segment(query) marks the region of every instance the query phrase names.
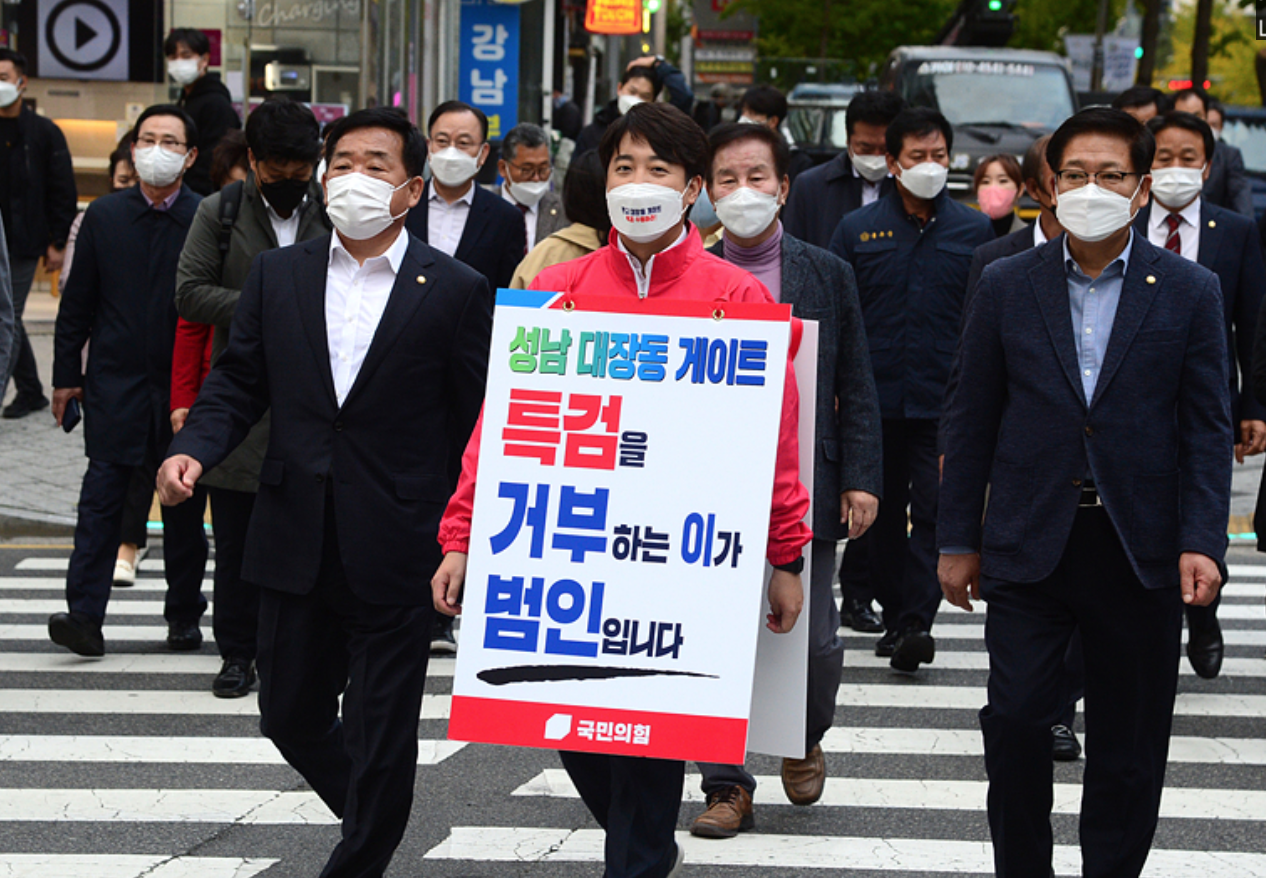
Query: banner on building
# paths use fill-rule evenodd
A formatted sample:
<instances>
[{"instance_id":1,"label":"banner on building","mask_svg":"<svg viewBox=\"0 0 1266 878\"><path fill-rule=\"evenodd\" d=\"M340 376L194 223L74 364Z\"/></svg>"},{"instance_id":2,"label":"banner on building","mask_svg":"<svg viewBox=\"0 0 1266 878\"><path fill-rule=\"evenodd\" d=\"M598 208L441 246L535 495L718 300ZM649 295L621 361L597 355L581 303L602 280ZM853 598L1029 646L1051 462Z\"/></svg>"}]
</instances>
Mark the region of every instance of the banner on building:
<instances>
[{"instance_id":1,"label":"banner on building","mask_svg":"<svg viewBox=\"0 0 1266 878\"><path fill-rule=\"evenodd\" d=\"M460 10L459 99L480 109L489 119L489 139L498 139L517 124L519 61L520 11L519 6L485 0L462 0Z\"/></svg>"},{"instance_id":2,"label":"banner on building","mask_svg":"<svg viewBox=\"0 0 1266 878\"><path fill-rule=\"evenodd\" d=\"M457 740L715 762L742 762L747 744L758 630L763 623L765 556L789 336L789 306L678 301L658 303L500 290L495 315L462 623L462 644L455 673L449 735Z\"/></svg>"},{"instance_id":3,"label":"banner on building","mask_svg":"<svg viewBox=\"0 0 1266 878\"><path fill-rule=\"evenodd\" d=\"M643 0L587 0L584 28L590 33L612 35L629 35L641 33L643 22Z\"/></svg>"}]
</instances>

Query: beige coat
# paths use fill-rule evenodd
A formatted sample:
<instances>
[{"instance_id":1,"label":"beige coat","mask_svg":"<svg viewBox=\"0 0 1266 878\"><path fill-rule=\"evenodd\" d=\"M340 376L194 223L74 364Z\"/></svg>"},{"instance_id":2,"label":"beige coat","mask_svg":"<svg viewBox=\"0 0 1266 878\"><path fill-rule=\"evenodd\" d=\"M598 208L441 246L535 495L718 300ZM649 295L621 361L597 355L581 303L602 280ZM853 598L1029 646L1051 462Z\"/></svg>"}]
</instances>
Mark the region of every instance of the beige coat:
<instances>
[{"instance_id":1,"label":"beige coat","mask_svg":"<svg viewBox=\"0 0 1266 878\"><path fill-rule=\"evenodd\" d=\"M510 285L513 289L525 289L540 272L549 267L581 257L593 252L606 243L594 228L578 223L573 223L538 243L515 269Z\"/></svg>"}]
</instances>

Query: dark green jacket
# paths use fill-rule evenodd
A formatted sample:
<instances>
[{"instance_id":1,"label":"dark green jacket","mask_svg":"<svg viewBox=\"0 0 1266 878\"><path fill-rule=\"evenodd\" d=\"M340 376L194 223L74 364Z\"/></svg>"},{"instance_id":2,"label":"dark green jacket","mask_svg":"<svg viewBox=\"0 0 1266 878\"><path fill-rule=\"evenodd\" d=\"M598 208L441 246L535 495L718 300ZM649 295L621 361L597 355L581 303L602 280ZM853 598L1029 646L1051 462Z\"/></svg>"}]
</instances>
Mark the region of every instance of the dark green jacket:
<instances>
[{"instance_id":1,"label":"dark green jacket","mask_svg":"<svg viewBox=\"0 0 1266 878\"><path fill-rule=\"evenodd\" d=\"M219 250L221 192L206 198L199 207L181 254L177 275L176 306L181 316L187 321L214 324L213 365L228 344L230 324L244 283L254 259L259 253L279 247L263 198L256 187L254 175L250 173L241 188L242 198L233 228L228 252L223 257ZM253 493L257 490L259 472L268 443L269 420L266 415L236 450L202 479L203 485ZM324 210L321 186L314 180L309 189L307 201L299 208L301 215L295 243L329 235L331 226Z\"/></svg>"}]
</instances>

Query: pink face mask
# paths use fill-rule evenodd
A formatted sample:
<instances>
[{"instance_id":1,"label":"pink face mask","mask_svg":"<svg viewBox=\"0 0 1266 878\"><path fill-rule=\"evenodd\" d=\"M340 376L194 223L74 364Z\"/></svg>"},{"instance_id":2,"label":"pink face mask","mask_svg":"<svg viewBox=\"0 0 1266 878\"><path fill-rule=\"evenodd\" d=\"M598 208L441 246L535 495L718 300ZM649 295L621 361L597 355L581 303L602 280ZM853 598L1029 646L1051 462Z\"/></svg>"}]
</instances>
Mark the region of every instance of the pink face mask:
<instances>
[{"instance_id":1,"label":"pink face mask","mask_svg":"<svg viewBox=\"0 0 1266 878\"><path fill-rule=\"evenodd\" d=\"M977 192L977 199L982 211L992 219L999 219L1012 211L1019 194L1017 190L999 185L986 185L980 187Z\"/></svg>"}]
</instances>

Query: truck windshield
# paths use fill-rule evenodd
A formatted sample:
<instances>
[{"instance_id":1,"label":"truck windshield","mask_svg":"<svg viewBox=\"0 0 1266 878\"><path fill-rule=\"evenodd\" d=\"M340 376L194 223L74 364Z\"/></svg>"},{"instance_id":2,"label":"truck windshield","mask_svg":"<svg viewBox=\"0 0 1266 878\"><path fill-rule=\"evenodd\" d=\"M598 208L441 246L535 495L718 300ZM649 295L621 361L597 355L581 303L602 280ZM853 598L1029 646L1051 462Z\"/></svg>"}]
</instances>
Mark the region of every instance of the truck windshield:
<instances>
[{"instance_id":1,"label":"truck windshield","mask_svg":"<svg viewBox=\"0 0 1266 878\"><path fill-rule=\"evenodd\" d=\"M901 86L902 95L911 105L937 107L952 125L995 124L1054 129L1073 113L1072 97L1065 72L1058 67L1007 62L945 60L920 62L906 67Z\"/></svg>"}]
</instances>

